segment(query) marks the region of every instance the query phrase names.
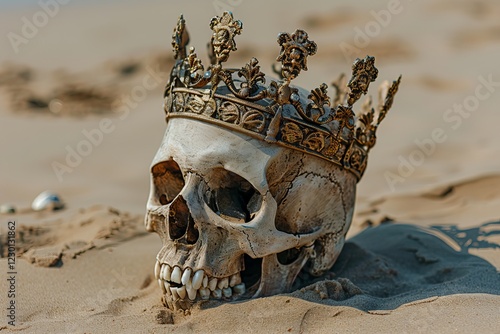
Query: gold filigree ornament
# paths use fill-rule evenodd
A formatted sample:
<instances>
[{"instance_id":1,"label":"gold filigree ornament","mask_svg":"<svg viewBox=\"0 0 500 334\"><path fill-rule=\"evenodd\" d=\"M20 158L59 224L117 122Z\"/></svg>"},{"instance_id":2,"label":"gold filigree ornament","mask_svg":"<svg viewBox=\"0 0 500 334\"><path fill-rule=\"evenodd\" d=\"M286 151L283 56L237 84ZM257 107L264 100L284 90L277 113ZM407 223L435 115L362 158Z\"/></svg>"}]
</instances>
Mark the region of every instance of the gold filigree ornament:
<instances>
[{"instance_id":1,"label":"gold filigree ornament","mask_svg":"<svg viewBox=\"0 0 500 334\"><path fill-rule=\"evenodd\" d=\"M167 120L177 117L190 118L238 131L267 142L271 145L279 145L306 153L331 162L353 173L359 181L366 168L368 152L376 143L376 130L391 108L401 80L401 76L391 83L385 81L379 89L379 102L375 109L369 96L362 106L357 118L351 107L363 96L367 94L370 84L375 81L378 75L374 57L368 56L353 62L351 79L347 80L343 74L331 86L335 94L332 99L328 94L328 85L324 83L308 93L301 88L292 85L292 81L303 71L307 70L308 57L317 53L317 46L302 29L291 33L279 33L277 41L281 48L276 60L282 64L279 70L280 79L270 81L268 85L256 58L251 58L247 64L238 69L222 67L232 52L237 50L235 38L242 33L243 26L240 20L235 20L231 12L225 12L220 16L213 18L209 25L213 32L208 46L210 65L205 69L194 48L186 49L189 39L184 18L180 16L172 37L172 46L176 62L172 70L165 92L165 110Z\"/></svg>"}]
</instances>

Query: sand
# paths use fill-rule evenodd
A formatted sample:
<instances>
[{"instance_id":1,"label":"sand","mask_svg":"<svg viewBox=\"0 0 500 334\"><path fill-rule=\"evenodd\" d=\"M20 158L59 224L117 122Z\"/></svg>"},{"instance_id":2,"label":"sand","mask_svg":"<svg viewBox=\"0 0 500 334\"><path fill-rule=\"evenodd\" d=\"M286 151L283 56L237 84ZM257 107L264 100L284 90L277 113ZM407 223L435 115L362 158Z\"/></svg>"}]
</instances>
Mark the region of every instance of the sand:
<instances>
[{"instance_id":1,"label":"sand","mask_svg":"<svg viewBox=\"0 0 500 334\"><path fill-rule=\"evenodd\" d=\"M500 101L499 34L500 4L494 0L400 1L400 10L373 30L361 46L359 32L377 27L376 14L389 9L387 1L326 1L264 1L173 3L150 0L119 2L75 1L63 6L16 52L7 38L0 39L0 204L9 203L17 208L17 213L0 214L0 254L2 317L0 331L34 333L138 333L189 332L212 333L330 333L334 332L415 333L500 333L500 131ZM329 273L299 290L283 295L226 304L214 301L196 306L189 312L172 312L162 307L159 288L153 278L154 257L162 245L158 236L144 231L143 219L149 188L149 166L164 133L162 95L171 62L170 35L178 14L184 12L192 38L201 56L209 36L208 23L220 4L234 3L233 14L244 22L244 33L237 38L238 50L231 58L231 65L240 66L255 55L267 73L279 49L275 42L276 33L304 27L318 44L318 52L309 62L309 69L296 83L311 88L349 71L352 58L376 55L380 80L391 80L403 73L403 81L391 112L380 127L376 146L370 154L368 169L358 186L355 217L343 253ZM0 1L1 35L22 34L23 16L30 20L42 9L37 3ZM16 327L8 326L7 309L8 221L17 222ZM59 194L65 202L64 210L32 212L30 202L47 188ZM91 133L95 136L86 156L67 158ZM128 105L123 101L147 79L146 95ZM54 163L67 164L69 158L72 165L63 173L54 171ZM346 56L345 45L354 47Z\"/></svg>"}]
</instances>

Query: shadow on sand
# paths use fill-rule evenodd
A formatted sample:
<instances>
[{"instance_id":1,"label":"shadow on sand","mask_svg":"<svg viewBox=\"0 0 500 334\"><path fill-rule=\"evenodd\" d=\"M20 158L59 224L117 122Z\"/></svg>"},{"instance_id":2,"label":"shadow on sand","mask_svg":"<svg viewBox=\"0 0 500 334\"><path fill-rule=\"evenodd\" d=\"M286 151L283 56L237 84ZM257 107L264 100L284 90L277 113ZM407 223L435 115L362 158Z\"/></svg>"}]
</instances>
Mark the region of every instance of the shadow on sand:
<instances>
[{"instance_id":1,"label":"shadow on sand","mask_svg":"<svg viewBox=\"0 0 500 334\"><path fill-rule=\"evenodd\" d=\"M392 310L403 304L436 296L472 293L483 293L500 295L500 275L493 265L480 257L469 254L467 250L471 248L499 248L500 245L486 238L500 233L500 222L484 224L476 228L460 230L455 226L437 226L429 229L405 224L387 224L367 229L347 242L338 260L325 279L298 291L292 292L292 296L312 301L318 302L318 293L322 292L321 304L351 306L365 311L372 310ZM347 293L338 293L343 287L336 282L342 278L348 278L363 293L354 295ZM452 246L439 237L441 232L458 244Z\"/></svg>"},{"instance_id":2,"label":"shadow on sand","mask_svg":"<svg viewBox=\"0 0 500 334\"><path fill-rule=\"evenodd\" d=\"M491 222L483 224L477 227L466 229L461 229L456 225L436 225L431 227L438 230L452 239L460 247L462 252L469 252L469 249L495 249L500 248L500 244L492 240L487 239L494 236L500 236L500 221L496 222Z\"/></svg>"}]
</instances>

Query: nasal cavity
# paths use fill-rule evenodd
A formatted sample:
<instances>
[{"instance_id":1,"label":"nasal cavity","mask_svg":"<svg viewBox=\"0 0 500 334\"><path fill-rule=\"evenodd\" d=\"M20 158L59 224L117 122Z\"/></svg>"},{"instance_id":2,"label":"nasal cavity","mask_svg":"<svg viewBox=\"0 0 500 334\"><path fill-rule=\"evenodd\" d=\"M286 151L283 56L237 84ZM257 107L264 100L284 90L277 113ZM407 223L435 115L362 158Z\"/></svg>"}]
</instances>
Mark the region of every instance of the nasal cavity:
<instances>
[{"instance_id":1,"label":"nasal cavity","mask_svg":"<svg viewBox=\"0 0 500 334\"><path fill-rule=\"evenodd\" d=\"M186 202L184 198L180 195L175 198L175 200L170 204L169 217L169 235L172 240L177 240L184 243L190 244L194 244L198 240L199 234Z\"/></svg>"}]
</instances>

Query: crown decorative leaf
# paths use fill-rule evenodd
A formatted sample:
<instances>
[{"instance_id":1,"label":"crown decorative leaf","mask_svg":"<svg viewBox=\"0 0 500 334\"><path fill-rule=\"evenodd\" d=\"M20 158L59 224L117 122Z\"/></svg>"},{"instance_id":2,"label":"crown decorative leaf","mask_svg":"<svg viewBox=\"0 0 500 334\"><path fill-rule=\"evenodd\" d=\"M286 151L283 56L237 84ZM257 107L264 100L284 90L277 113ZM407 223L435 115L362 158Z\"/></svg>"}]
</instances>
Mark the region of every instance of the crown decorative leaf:
<instances>
[{"instance_id":1,"label":"crown decorative leaf","mask_svg":"<svg viewBox=\"0 0 500 334\"><path fill-rule=\"evenodd\" d=\"M312 90L308 98L311 102L307 106L307 110L306 115L312 115L313 110L318 110L319 114L313 118L313 121L320 124L326 122L330 119L331 111L332 113L331 107L330 98L327 94L327 86L324 82L320 87Z\"/></svg>"},{"instance_id":2,"label":"crown decorative leaf","mask_svg":"<svg viewBox=\"0 0 500 334\"><path fill-rule=\"evenodd\" d=\"M240 69L225 68L221 65L227 61L231 52L236 50L235 36L241 34L243 26L241 21L235 20L231 12L225 12L220 16L213 18L210 23L213 34L208 45L210 64L206 69L192 47L186 52L189 39L184 18L180 16L172 38L172 45L176 61L165 91L165 109L168 119L179 117L196 119L244 133L267 142L300 151L331 162L353 173L359 181L365 170L369 151L375 144L377 128L391 107L402 77L391 83L385 82L379 90L379 103L375 109L372 105L370 97L362 104L360 116L356 117L351 107L368 91L369 85L379 76L374 57L369 56L354 61L350 81L343 74L332 84L335 94L332 99L328 94L328 85L324 83L313 89L308 93L290 84L302 71L306 71L308 57L317 53L317 46L304 30L296 30L293 34L279 33L277 41L281 49L276 59L281 63L278 70L274 69L281 77L277 80L271 80L268 84L256 58L251 58L249 62Z\"/></svg>"},{"instance_id":3,"label":"crown decorative leaf","mask_svg":"<svg viewBox=\"0 0 500 334\"><path fill-rule=\"evenodd\" d=\"M184 82L187 84L192 80L193 81L197 81L201 80L202 75L199 72L204 70L204 66L202 64L201 60L198 58L194 47L191 47L190 50L189 54L185 59L186 64L189 68L191 73L189 77L185 77L188 81Z\"/></svg>"},{"instance_id":4,"label":"crown decorative leaf","mask_svg":"<svg viewBox=\"0 0 500 334\"><path fill-rule=\"evenodd\" d=\"M248 64L238 71L239 78L240 76L246 80L240 84L240 89L237 94L238 95L244 98L250 97L250 94L255 93L258 89L258 83L265 84L265 74L260 71L260 67L256 58L252 58Z\"/></svg>"}]
</instances>

